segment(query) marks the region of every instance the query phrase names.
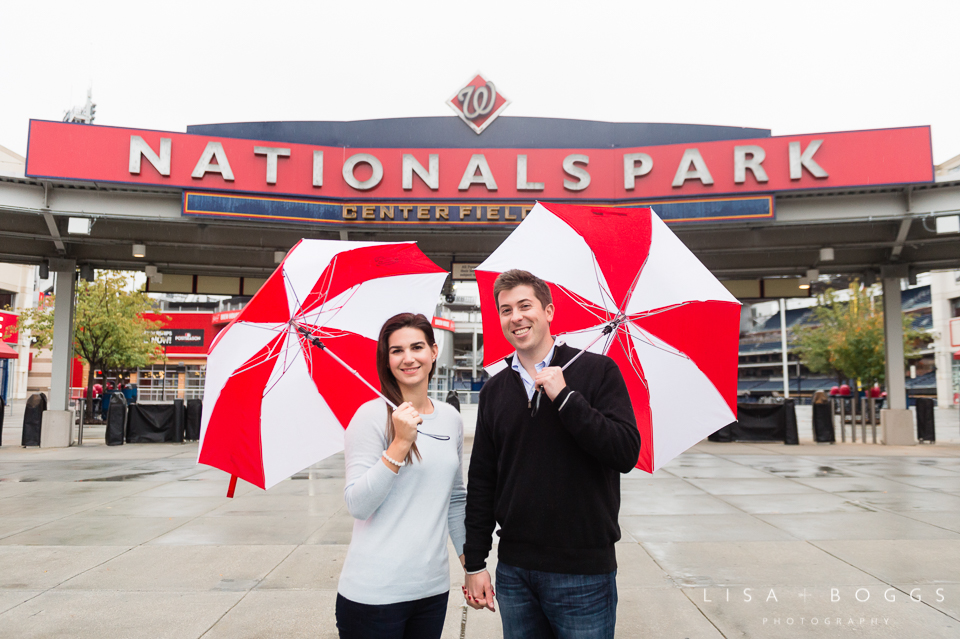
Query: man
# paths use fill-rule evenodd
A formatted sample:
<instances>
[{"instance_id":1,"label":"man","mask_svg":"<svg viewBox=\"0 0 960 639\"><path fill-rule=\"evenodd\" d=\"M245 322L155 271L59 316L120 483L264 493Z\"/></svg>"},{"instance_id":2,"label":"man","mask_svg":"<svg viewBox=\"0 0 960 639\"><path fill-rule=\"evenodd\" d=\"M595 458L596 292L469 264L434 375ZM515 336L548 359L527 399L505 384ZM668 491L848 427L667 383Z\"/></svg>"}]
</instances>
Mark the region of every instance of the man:
<instances>
[{"instance_id":1,"label":"man","mask_svg":"<svg viewBox=\"0 0 960 639\"><path fill-rule=\"evenodd\" d=\"M469 605L494 610L494 595L499 603L505 638L549 637L586 639L614 637L617 604L615 542L619 540L619 474L633 470L640 453L640 438L627 388L616 364L607 357L586 352L564 372L560 369L580 351L555 341L549 330L555 311L548 285L527 271L513 270L502 273L495 281L494 292L504 336L516 350L505 369L487 381L481 392L469 474L466 516L465 589ZM500 524L495 596L485 564L496 524Z\"/></svg>"}]
</instances>

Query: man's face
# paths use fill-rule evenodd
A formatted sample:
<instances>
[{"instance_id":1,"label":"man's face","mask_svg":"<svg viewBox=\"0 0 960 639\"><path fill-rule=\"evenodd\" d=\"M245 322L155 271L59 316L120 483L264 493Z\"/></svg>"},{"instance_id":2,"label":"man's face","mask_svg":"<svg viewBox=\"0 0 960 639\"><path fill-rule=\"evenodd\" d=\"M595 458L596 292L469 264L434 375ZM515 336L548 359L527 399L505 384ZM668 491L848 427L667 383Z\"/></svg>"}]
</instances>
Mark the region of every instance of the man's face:
<instances>
[{"instance_id":1,"label":"man's face","mask_svg":"<svg viewBox=\"0 0 960 639\"><path fill-rule=\"evenodd\" d=\"M501 291L498 297L498 305L502 330L507 340L518 352L535 353L543 346L549 343L551 338L549 326L554 314L554 305L549 303L545 309L536 296L532 287L528 285L521 285L512 289Z\"/></svg>"}]
</instances>

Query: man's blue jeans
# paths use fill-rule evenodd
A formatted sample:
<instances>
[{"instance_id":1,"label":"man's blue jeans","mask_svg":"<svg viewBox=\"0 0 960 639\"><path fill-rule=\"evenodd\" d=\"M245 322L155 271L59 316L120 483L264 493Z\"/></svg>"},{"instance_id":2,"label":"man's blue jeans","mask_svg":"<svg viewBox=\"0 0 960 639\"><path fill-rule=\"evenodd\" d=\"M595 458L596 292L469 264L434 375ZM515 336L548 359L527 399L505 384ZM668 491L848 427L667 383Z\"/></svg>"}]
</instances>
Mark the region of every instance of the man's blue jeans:
<instances>
[{"instance_id":1,"label":"man's blue jeans","mask_svg":"<svg viewBox=\"0 0 960 639\"><path fill-rule=\"evenodd\" d=\"M561 574L521 569L500 562L496 570L495 590L503 625L504 639L614 639L617 601L616 572L598 575Z\"/></svg>"}]
</instances>

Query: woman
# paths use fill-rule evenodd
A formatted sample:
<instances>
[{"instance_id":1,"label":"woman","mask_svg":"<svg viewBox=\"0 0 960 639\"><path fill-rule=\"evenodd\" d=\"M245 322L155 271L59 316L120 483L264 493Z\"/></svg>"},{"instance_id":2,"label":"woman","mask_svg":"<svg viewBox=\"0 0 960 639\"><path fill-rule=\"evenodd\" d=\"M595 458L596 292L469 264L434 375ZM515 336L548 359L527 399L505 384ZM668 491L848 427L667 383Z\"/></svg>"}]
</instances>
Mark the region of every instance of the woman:
<instances>
[{"instance_id":1,"label":"woman","mask_svg":"<svg viewBox=\"0 0 960 639\"><path fill-rule=\"evenodd\" d=\"M344 639L375 637L415 639L440 638L450 585L446 539L449 534L461 562L465 531L463 522L466 494L462 479L462 421L458 412L445 403L431 401L427 392L438 352L431 324L424 315L407 313L391 317L381 329L377 349L377 367L382 393L399 407L394 411L380 398L360 406L345 434L346 481L345 502L355 520L352 538L339 582L336 613L339 636Z\"/></svg>"}]
</instances>

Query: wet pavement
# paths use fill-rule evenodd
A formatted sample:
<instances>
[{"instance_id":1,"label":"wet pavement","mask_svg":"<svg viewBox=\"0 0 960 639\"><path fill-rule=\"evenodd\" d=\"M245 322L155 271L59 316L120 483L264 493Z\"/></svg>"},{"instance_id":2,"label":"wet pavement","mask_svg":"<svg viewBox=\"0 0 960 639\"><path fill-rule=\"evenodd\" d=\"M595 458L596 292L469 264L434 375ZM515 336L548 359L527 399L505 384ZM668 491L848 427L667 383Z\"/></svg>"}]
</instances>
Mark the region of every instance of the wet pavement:
<instances>
[{"instance_id":1,"label":"wet pavement","mask_svg":"<svg viewBox=\"0 0 960 639\"><path fill-rule=\"evenodd\" d=\"M889 447L866 444L804 445L702 443L652 476L636 470L622 480L618 637L960 637L960 443L938 429L938 445ZM226 499L227 475L196 464L197 444L102 445L102 428L87 430L85 446L66 449L23 449L9 416L0 451L0 639L113 637L150 638L335 637L334 604L338 577L353 524L342 503L343 459L337 455L265 492L240 482L234 500ZM452 590L444 637L459 637L461 570L451 555ZM501 637L497 615L470 610L467 637Z\"/></svg>"}]
</instances>

